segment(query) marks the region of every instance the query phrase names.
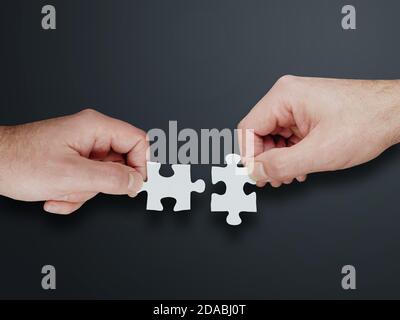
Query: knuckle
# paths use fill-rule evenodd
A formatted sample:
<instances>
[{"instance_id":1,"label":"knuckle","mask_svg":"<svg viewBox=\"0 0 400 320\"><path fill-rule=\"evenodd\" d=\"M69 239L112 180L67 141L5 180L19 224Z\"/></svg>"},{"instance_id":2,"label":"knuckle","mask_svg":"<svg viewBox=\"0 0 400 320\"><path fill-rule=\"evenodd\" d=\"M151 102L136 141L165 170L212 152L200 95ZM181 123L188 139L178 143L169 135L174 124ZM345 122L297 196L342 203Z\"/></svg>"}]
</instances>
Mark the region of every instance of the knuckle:
<instances>
[{"instance_id":1,"label":"knuckle","mask_svg":"<svg viewBox=\"0 0 400 320\"><path fill-rule=\"evenodd\" d=\"M237 125L237 129L241 130L245 128L245 119L242 119Z\"/></svg>"},{"instance_id":2,"label":"knuckle","mask_svg":"<svg viewBox=\"0 0 400 320\"><path fill-rule=\"evenodd\" d=\"M140 136L145 138L147 133L142 129L135 127L136 131L137 129L137 134Z\"/></svg>"},{"instance_id":3,"label":"knuckle","mask_svg":"<svg viewBox=\"0 0 400 320\"><path fill-rule=\"evenodd\" d=\"M296 83L297 78L296 76L290 75L284 75L280 77L277 82L277 85L280 87L286 88L292 86L295 81Z\"/></svg>"},{"instance_id":4,"label":"knuckle","mask_svg":"<svg viewBox=\"0 0 400 320\"><path fill-rule=\"evenodd\" d=\"M77 115L85 118L92 118L97 117L101 114L99 112L91 108L87 108L79 112L78 113Z\"/></svg>"},{"instance_id":5,"label":"knuckle","mask_svg":"<svg viewBox=\"0 0 400 320\"><path fill-rule=\"evenodd\" d=\"M148 141L147 133L145 131L141 129L136 129L138 130L137 132L138 138L140 142L144 142Z\"/></svg>"},{"instance_id":6,"label":"knuckle","mask_svg":"<svg viewBox=\"0 0 400 320\"><path fill-rule=\"evenodd\" d=\"M245 140L247 138L252 138L254 133L254 129L252 128L252 124L245 118L241 120L237 126L237 133L240 137L241 138Z\"/></svg>"},{"instance_id":7,"label":"knuckle","mask_svg":"<svg viewBox=\"0 0 400 320\"><path fill-rule=\"evenodd\" d=\"M139 149L145 149L148 147L150 139L149 138L146 132L140 129L136 129L138 130L136 134L137 136L137 141L136 145L139 146Z\"/></svg>"},{"instance_id":8,"label":"knuckle","mask_svg":"<svg viewBox=\"0 0 400 320\"><path fill-rule=\"evenodd\" d=\"M146 132L145 131L130 124L125 122L123 122L122 125L128 130L130 135L134 138L137 144L142 143L146 143L144 142L149 141L149 139Z\"/></svg>"}]
</instances>

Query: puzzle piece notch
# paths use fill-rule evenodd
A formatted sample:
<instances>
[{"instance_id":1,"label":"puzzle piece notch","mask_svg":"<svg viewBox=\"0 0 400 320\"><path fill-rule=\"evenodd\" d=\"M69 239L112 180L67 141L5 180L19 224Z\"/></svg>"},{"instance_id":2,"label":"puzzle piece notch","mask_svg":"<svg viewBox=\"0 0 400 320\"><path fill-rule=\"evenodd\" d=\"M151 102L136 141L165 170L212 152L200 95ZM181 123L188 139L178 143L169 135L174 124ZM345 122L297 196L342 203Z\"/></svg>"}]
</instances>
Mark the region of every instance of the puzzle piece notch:
<instances>
[{"instance_id":1,"label":"puzzle piece notch","mask_svg":"<svg viewBox=\"0 0 400 320\"><path fill-rule=\"evenodd\" d=\"M236 154L228 154L225 159L226 159L227 166L223 167L212 167L212 183L215 184L219 182L224 182L226 186L226 191L223 195L212 193L211 204L211 212L228 212L226 220L229 225L240 225L242 221L240 217L240 212L257 212L256 199L256 192L246 195L243 188L246 183L253 184L254 186L255 182L248 176L247 168L242 167L238 167L240 160L240 156Z\"/></svg>"},{"instance_id":2,"label":"puzzle piece notch","mask_svg":"<svg viewBox=\"0 0 400 320\"><path fill-rule=\"evenodd\" d=\"M147 162L147 172L148 178L139 192L146 191L147 193L147 201L146 210L163 211L161 200L165 198L175 198L176 202L174 209L175 212L179 211L190 210L191 206L191 192L203 193L205 189L205 185L204 181L200 179L194 182L191 181L190 165L180 164L171 165L175 175L169 177L165 177L160 175L159 171L161 167L161 163L151 162Z\"/></svg>"}]
</instances>

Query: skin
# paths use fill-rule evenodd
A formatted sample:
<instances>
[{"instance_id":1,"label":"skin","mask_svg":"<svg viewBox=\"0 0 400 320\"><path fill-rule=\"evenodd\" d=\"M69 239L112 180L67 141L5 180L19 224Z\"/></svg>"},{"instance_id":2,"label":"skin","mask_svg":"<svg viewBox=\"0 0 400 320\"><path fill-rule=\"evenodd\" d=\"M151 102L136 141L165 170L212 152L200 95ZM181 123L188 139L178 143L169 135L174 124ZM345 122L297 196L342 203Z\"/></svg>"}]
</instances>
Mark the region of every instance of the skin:
<instances>
[{"instance_id":1,"label":"skin","mask_svg":"<svg viewBox=\"0 0 400 320\"><path fill-rule=\"evenodd\" d=\"M389 147L400 142L400 81L370 81L309 78L283 76L237 126L243 134L247 132L253 140L252 148L247 148L245 136L238 136L243 161L249 168L252 177L260 187L269 183L275 187L291 183L294 179L303 182L309 173L345 169L367 162L378 156ZM44 210L51 213L68 214L73 212L98 193L136 196L146 178L146 153L148 146L145 132L125 122L111 118L89 109L69 116L16 126L0 127L0 194L14 199L26 201L45 201Z\"/></svg>"},{"instance_id":2,"label":"skin","mask_svg":"<svg viewBox=\"0 0 400 320\"><path fill-rule=\"evenodd\" d=\"M253 108L237 126L243 134L239 139L243 161L249 166L252 177L260 187L268 183L275 187L291 183L294 179L303 182L309 173L346 169L369 161L380 155L383 151L400 141L400 81L372 81L308 78L289 76L283 76ZM245 130L254 140L252 146L255 152L250 152L251 148L246 148L244 136Z\"/></svg>"},{"instance_id":3,"label":"skin","mask_svg":"<svg viewBox=\"0 0 400 320\"><path fill-rule=\"evenodd\" d=\"M145 132L127 123L106 116L93 110L88 109L74 115L16 126L0 127L0 194L17 200L30 201L45 201L44 210L51 213L62 214L69 214L81 207L85 202L100 193L135 196L141 187L146 175L146 156L147 142Z\"/></svg>"}]
</instances>

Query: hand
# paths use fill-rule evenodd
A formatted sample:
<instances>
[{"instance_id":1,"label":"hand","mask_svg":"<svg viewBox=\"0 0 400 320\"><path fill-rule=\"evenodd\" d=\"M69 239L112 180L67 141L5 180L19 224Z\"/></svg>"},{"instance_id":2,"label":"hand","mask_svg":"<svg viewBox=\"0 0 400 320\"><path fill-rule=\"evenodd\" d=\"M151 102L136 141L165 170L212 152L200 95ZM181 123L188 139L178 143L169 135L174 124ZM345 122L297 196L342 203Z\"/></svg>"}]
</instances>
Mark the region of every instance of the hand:
<instances>
[{"instance_id":1,"label":"hand","mask_svg":"<svg viewBox=\"0 0 400 320\"><path fill-rule=\"evenodd\" d=\"M28 201L45 201L44 210L53 213L68 214L78 209L88 200L100 193L119 195L127 194L133 197L137 194L146 176L146 160L147 140L144 132L127 123L111 118L92 110L85 110L74 115L17 126L5 127L0 127L0 194L14 199Z\"/></svg>"},{"instance_id":2,"label":"hand","mask_svg":"<svg viewBox=\"0 0 400 320\"><path fill-rule=\"evenodd\" d=\"M400 81L371 81L307 78L283 76L273 87L256 105L240 123L238 127L244 133L239 138L243 162L251 164L251 174L258 186L263 186L269 181L273 187L279 187L282 183L289 184L296 178L300 181L304 181L308 173L344 169L364 163L378 156L386 149L400 140ZM246 148L244 136L245 129L254 129L253 134L249 131L254 141L254 155L248 155L250 148Z\"/></svg>"}]
</instances>

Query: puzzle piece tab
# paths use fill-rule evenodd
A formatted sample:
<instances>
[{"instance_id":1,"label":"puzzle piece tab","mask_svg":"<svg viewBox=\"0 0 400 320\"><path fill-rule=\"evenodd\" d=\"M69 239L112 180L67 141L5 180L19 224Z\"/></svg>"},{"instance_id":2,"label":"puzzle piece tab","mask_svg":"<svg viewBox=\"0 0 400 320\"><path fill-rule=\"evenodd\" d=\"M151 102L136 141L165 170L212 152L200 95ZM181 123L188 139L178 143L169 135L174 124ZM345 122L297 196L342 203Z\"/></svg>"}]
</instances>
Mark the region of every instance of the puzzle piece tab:
<instances>
[{"instance_id":1,"label":"puzzle piece tab","mask_svg":"<svg viewBox=\"0 0 400 320\"><path fill-rule=\"evenodd\" d=\"M161 199L166 198L176 198L176 203L174 207L174 212L179 211L190 210L191 206L191 192L203 193L205 189L205 185L204 181L200 179L195 182L191 181L190 165L178 164L172 166L175 175L168 177L160 176L159 171L161 167L161 163L151 162L147 162L147 173L148 177L147 181L143 184L142 189L138 192L147 191L147 203L146 210L162 211L164 209L161 202Z\"/></svg>"},{"instance_id":2,"label":"puzzle piece tab","mask_svg":"<svg viewBox=\"0 0 400 320\"><path fill-rule=\"evenodd\" d=\"M243 188L245 183L256 184L248 175L247 168L237 166L240 161L240 156L235 154L230 154L226 156L227 167L212 167L212 183L215 184L221 181L225 183L226 187L226 191L225 194L212 194L211 203L211 212L228 212L228 215L226 219L227 223L231 225L237 225L241 224L240 212L257 212L256 199L256 193L254 192L248 195L245 194Z\"/></svg>"}]
</instances>

